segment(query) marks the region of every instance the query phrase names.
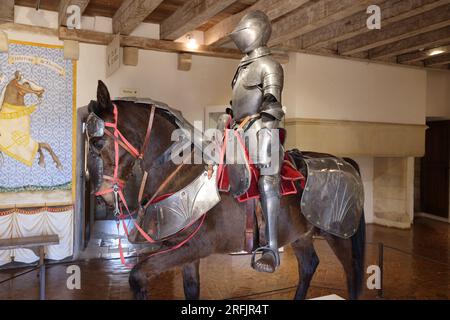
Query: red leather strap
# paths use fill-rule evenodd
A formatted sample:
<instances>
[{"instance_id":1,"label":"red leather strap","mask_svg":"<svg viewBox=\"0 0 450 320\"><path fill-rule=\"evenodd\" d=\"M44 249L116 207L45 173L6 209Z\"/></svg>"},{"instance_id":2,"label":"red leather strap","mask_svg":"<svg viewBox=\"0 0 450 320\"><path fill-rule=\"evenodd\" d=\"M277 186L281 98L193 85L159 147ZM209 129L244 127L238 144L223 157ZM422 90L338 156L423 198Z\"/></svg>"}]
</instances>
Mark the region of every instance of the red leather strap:
<instances>
[{"instance_id":1,"label":"red leather strap","mask_svg":"<svg viewBox=\"0 0 450 320\"><path fill-rule=\"evenodd\" d=\"M138 158L138 154L136 153L131 149L122 141L118 139L115 135L108 130L105 130L105 134L106 134L116 142L131 155L135 158Z\"/></svg>"}]
</instances>

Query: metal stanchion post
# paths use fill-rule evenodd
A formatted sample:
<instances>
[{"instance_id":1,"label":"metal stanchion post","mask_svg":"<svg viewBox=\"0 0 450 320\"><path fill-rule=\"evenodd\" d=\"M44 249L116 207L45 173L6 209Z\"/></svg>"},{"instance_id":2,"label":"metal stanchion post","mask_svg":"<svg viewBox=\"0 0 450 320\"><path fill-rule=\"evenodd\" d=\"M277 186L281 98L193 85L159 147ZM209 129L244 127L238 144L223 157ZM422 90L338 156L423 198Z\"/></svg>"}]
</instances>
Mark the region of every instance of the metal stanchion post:
<instances>
[{"instance_id":1,"label":"metal stanchion post","mask_svg":"<svg viewBox=\"0 0 450 320\"><path fill-rule=\"evenodd\" d=\"M380 242L378 245L378 263L380 270L380 289L378 289L378 296L379 298L383 298L383 283L384 269L383 265L384 261L384 247L383 243Z\"/></svg>"}]
</instances>

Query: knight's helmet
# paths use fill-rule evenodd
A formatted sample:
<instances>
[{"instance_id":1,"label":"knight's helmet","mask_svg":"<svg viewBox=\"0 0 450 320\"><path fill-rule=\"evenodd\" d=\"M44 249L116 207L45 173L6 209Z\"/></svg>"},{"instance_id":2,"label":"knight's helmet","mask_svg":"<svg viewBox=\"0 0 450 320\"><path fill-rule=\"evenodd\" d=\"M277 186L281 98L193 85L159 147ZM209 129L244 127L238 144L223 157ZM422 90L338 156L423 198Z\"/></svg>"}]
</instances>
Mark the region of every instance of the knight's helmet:
<instances>
[{"instance_id":1,"label":"knight's helmet","mask_svg":"<svg viewBox=\"0 0 450 320\"><path fill-rule=\"evenodd\" d=\"M266 46L270 38L272 31L271 23L268 17L264 12L260 11L252 11L243 17L237 26L234 30L230 35L231 38L241 52L246 53L246 54L262 46Z\"/></svg>"}]
</instances>

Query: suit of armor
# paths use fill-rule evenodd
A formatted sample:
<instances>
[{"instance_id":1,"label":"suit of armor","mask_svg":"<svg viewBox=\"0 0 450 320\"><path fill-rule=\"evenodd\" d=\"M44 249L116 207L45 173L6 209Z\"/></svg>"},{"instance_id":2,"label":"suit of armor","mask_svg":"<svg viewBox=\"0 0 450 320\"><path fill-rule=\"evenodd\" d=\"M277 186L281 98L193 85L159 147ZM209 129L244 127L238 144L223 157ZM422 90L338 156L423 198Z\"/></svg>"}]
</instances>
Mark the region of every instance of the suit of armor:
<instances>
[{"instance_id":1,"label":"suit of armor","mask_svg":"<svg viewBox=\"0 0 450 320\"><path fill-rule=\"evenodd\" d=\"M255 11L245 15L230 36L238 48L246 55L239 65L232 83L233 92L232 107L234 120L238 123L249 117L254 117L259 120L250 122L250 126L245 129L253 129L256 133L258 142L257 155L252 155L253 151L249 150L251 157L258 160L253 162L260 168L260 177L258 185L261 196L261 204L267 227L266 236L268 240L268 245L257 250L257 252L262 252L262 257L251 265L258 271L265 272L274 272L280 262L277 239L277 220L280 207L280 174L282 159L282 147L280 143L277 128L284 115L281 103L281 97L284 78L282 66L272 58L271 53L267 45L272 30L269 18L262 11Z\"/></svg>"}]
</instances>

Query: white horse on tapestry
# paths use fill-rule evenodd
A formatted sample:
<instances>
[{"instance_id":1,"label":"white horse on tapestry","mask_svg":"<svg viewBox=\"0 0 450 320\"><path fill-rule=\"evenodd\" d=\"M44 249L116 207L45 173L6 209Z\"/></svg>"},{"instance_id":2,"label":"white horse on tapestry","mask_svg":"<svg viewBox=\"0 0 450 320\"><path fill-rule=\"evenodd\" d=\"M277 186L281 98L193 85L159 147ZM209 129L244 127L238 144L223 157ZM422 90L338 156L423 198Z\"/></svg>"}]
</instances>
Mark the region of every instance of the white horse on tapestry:
<instances>
[{"instance_id":1,"label":"white horse on tapestry","mask_svg":"<svg viewBox=\"0 0 450 320\"><path fill-rule=\"evenodd\" d=\"M37 153L39 153L39 165L45 168L45 160L43 150L48 151L58 169L62 170L62 164L48 143L42 142L38 142L31 137L31 114L36 111L37 105L25 106L25 94L35 94L40 100L45 92L44 88L33 82L23 77L19 71L16 71L13 79L4 87L0 96L0 152L31 167L33 164Z\"/></svg>"}]
</instances>

